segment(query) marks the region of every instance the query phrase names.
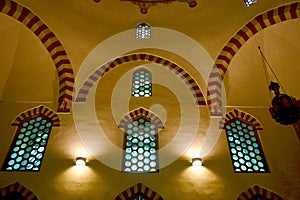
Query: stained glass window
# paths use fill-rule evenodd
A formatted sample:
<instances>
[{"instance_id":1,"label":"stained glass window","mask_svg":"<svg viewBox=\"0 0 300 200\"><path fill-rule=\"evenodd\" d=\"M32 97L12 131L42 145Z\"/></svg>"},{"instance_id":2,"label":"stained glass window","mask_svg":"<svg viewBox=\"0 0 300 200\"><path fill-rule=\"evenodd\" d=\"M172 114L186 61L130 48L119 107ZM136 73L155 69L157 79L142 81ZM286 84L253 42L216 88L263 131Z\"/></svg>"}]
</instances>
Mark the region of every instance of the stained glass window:
<instances>
[{"instance_id":1,"label":"stained glass window","mask_svg":"<svg viewBox=\"0 0 300 200\"><path fill-rule=\"evenodd\" d=\"M269 172L269 171L264 155L258 134L257 132L250 123L243 121L239 119L235 119L225 123L225 127L227 138L234 170L236 172L256 172L260 173Z\"/></svg>"},{"instance_id":2,"label":"stained glass window","mask_svg":"<svg viewBox=\"0 0 300 200\"><path fill-rule=\"evenodd\" d=\"M124 143L123 164L122 168L124 172L141 173L148 172L158 172L158 154L157 150L158 148L157 125L153 124L148 120L143 118L138 119L128 123L126 128L125 126Z\"/></svg>"},{"instance_id":3,"label":"stained glass window","mask_svg":"<svg viewBox=\"0 0 300 200\"><path fill-rule=\"evenodd\" d=\"M151 30L150 25L149 25L145 23L141 23L137 25L136 28L136 38L141 39L146 39L151 38Z\"/></svg>"},{"instance_id":4,"label":"stained glass window","mask_svg":"<svg viewBox=\"0 0 300 200\"><path fill-rule=\"evenodd\" d=\"M244 0L244 2L247 7L255 3L256 2L258 1L256 0Z\"/></svg>"},{"instance_id":5,"label":"stained glass window","mask_svg":"<svg viewBox=\"0 0 300 200\"><path fill-rule=\"evenodd\" d=\"M152 79L151 72L148 70L144 68L138 68L138 69L134 71L133 75L132 84L132 96L139 97L143 96L144 97L148 97L152 96Z\"/></svg>"},{"instance_id":6,"label":"stained glass window","mask_svg":"<svg viewBox=\"0 0 300 200\"><path fill-rule=\"evenodd\" d=\"M36 116L25 119L18 127L17 132L14 139L8 155L7 155L3 170L8 171L37 171L40 169L47 143L51 130L52 126L52 122L46 119L41 116Z\"/></svg>"}]
</instances>

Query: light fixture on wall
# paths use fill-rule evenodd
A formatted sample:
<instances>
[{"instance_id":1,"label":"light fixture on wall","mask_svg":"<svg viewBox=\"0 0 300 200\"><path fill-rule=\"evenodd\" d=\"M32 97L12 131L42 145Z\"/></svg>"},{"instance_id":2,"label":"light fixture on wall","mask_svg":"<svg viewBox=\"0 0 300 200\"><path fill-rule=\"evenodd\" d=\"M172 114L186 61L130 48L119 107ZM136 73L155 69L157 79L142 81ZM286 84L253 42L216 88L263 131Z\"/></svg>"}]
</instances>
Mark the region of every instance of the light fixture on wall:
<instances>
[{"instance_id":1,"label":"light fixture on wall","mask_svg":"<svg viewBox=\"0 0 300 200\"><path fill-rule=\"evenodd\" d=\"M197 157L198 158L193 158L192 161L192 166L202 166L202 159Z\"/></svg>"},{"instance_id":2,"label":"light fixture on wall","mask_svg":"<svg viewBox=\"0 0 300 200\"><path fill-rule=\"evenodd\" d=\"M128 1L134 4L139 6L140 10L140 11L142 14L146 14L151 6L154 6L158 4L158 3L162 3L167 4L174 2L184 2L188 3L189 7L192 8L196 7L197 5L197 0L118 0L124 2ZM98 3L102 0L93 0L94 2Z\"/></svg>"},{"instance_id":3,"label":"light fixture on wall","mask_svg":"<svg viewBox=\"0 0 300 200\"><path fill-rule=\"evenodd\" d=\"M269 86L268 87L270 91L274 92L275 96L273 97L269 111L273 119L277 122L284 125L289 125L297 123L298 120L300 120L300 100L296 100L296 99L286 94L281 94L279 90L280 86L279 81L275 73L268 62L266 58L259 47L258 47L262 58L265 74L267 80L269 83L269 75L266 67L267 65L275 78L276 78L276 82L271 81ZM284 89L283 90L285 93Z\"/></svg>"},{"instance_id":4,"label":"light fixture on wall","mask_svg":"<svg viewBox=\"0 0 300 200\"><path fill-rule=\"evenodd\" d=\"M86 166L86 158L82 157L77 157L75 161L76 166Z\"/></svg>"}]
</instances>

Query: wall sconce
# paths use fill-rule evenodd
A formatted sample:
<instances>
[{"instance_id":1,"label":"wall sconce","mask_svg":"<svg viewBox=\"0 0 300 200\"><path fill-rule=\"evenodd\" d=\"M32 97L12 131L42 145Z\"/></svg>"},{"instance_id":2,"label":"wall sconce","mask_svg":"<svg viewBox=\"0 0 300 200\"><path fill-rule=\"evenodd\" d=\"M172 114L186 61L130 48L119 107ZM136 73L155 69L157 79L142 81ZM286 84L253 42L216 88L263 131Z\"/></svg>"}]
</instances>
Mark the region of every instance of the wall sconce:
<instances>
[{"instance_id":1,"label":"wall sconce","mask_svg":"<svg viewBox=\"0 0 300 200\"><path fill-rule=\"evenodd\" d=\"M193 158L192 161L192 166L202 166L202 159L200 158Z\"/></svg>"},{"instance_id":2,"label":"wall sconce","mask_svg":"<svg viewBox=\"0 0 300 200\"><path fill-rule=\"evenodd\" d=\"M82 157L77 157L76 160L75 164L76 162L76 166L86 166L86 158Z\"/></svg>"}]
</instances>

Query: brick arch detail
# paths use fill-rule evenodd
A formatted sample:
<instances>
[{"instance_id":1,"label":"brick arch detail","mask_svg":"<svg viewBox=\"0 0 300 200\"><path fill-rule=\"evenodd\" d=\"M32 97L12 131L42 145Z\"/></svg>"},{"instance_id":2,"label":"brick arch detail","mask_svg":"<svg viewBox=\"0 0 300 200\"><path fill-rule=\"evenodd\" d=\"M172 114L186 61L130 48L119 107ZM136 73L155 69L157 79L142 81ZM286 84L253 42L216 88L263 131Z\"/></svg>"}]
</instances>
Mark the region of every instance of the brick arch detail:
<instances>
[{"instance_id":1,"label":"brick arch detail","mask_svg":"<svg viewBox=\"0 0 300 200\"><path fill-rule=\"evenodd\" d=\"M238 200L249 200L255 196L256 195L262 195L264 197L268 198L270 200L284 200L280 196L273 192L268 190L268 189L263 188L258 185L255 185L240 194L237 199Z\"/></svg>"},{"instance_id":2,"label":"brick arch detail","mask_svg":"<svg viewBox=\"0 0 300 200\"><path fill-rule=\"evenodd\" d=\"M33 116L42 115L48 118L52 121L54 127L55 126L60 126L60 120L58 116L54 111L49 108L42 105L35 107L31 109L25 111L19 114L13 121L11 125L14 126L19 126L24 120Z\"/></svg>"},{"instance_id":3,"label":"brick arch detail","mask_svg":"<svg viewBox=\"0 0 300 200\"><path fill-rule=\"evenodd\" d=\"M224 47L218 56L212 69L208 82L207 103L210 107L210 111L211 115L218 116L223 115L221 110L222 106L221 101L221 87L223 79L231 61L234 56L241 47L253 36L260 31L266 28L271 26L288 20L295 19L299 18L300 14L300 2L296 2L291 4L290 4L279 7L268 11L255 17L255 18L250 21L235 34L228 42Z\"/></svg>"},{"instance_id":4,"label":"brick arch detail","mask_svg":"<svg viewBox=\"0 0 300 200\"><path fill-rule=\"evenodd\" d=\"M0 0L0 12L9 16L15 19L20 22L24 25L36 35L45 47L49 53L55 65L57 72L59 80L59 95L58 102L61 103L65 99L71 101L72 99L74 80L74 75L70 60L68 58L66 51L61 43L47 25L37 16L27 8L13 1L9 0Z\"/></svg>"},{"instance_id":5,"label":"brick arch detail","mask_svg":"<svg viewBox=\"0 0 300 200\"><path fill-rule=\"evenodd\" d=\"M197 105L206 105L206 102L200 88L197 83L185 70L175 63L169 60L162 57L146 53L133 53L135 54L124 55L116 58L106 63L94 71L83 84L80 88L76 98L74 102L85 102L88 94L90 90L97 81L106 73L110 70L124 63L136 61L148 61L160 64L173 72L182 79L192 92L195 99Z\"/></svg>"},{"instance_id":6,"label":"brick arch detail","mask_svg":"<svg viewBox=\"0 0 300 200\"><path fill-rule=\"evenodd\" d=\"M146 186L141 183L139 183L127 189L118 195L115 199L116 200L132 200L132 197L137 194L140 193L144 194L146 196L152 200L163 200L163 197L162 197L156 192L152 190Z\"/></svg>"},{"instance_id":7,"label":"brick arch detail","mask_svg":"<svg viewBox=\"0 0 300 200\"><path fill-rule=\"evenodd\" d=\"M20 183L16 182L17 183L12 184L0 189L0 197L3 197L8 194L12 192L17 192L21 194L22 196L28 200L38 200L37 196L32 192L22 185Z\"/></svg>"},{"instance_id":8,"label":"brick arch detail","mask_svg":"<svg viewBox=\"0 0 300 200\"><path fill-rule=\"evenodd\" d=\"M142 107L140 107L130 112L123 117L120 122L118 127L124 129L127 125L128 123L133 121L134 119L143 118L149 119L151 122L152 123L156 125L158 129L160 129L164 128L163 123L158 116L154 113Z\"/></svg>"},{"instance_id":9,"label":"brick arch detail","mask_svg":"<svg viewBox=\"0 0 300 200\"><path fill-rule=\"evenodd\" d=\"M263 128L260 122L253 116L252 115L242 111L238 109L234 109L231 111L227 112L225 116L220 120L219 127L221 129L225 128L224 125L228 122L234 119L238 119L237 118L249 123L250 124L252 125L254 129L259 130L263 130Z\"/></svg>"}]
</instances>

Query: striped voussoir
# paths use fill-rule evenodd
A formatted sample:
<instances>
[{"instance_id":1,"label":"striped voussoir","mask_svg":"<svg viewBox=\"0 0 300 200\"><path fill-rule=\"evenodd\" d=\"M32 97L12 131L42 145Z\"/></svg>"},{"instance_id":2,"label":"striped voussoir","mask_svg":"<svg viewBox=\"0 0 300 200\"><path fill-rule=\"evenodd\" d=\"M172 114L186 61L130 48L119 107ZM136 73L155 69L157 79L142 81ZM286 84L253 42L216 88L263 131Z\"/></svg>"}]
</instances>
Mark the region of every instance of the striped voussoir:
<instances>
[{"instance_id":1,"label":"striped voussoir","mask_svg":"<svg viewBox=\"0 0 300 200\"><path fill-rule=\"evenodd\" d=\"M150 199L155 200L163 200L163 197L162 197L157 193L141 183L139 183L127 189L120 194L114 199L117 200L131 200L133 196L139 193L141 193L146 196Z\"/></svg>"},{"instance_id":2,"label":"striped voussoir","mask_svg":"<svg viewBox=\"0 0 300 200\"><path fill-rule=\"evenodd\" d=\"M140 107L130 112L123 117L120 122L118 127L124 129L127 127L127 124L132 122L135 120L142 118L144 118L148 120L153 124L156 125L157 128L160 129L164 128L163 123L157 115L156 115L152 112L142 107Z\"/></svg>"},{"instance_id":3,"label":"striped voussoir","mask_svg":"<svg viewBox=\"0 0 300 200\"><path fill-rule=\"evenodd\" d=\"M28 9L11 0L0 0L0 11L5 14L17 20L27 27L36 35L45 47L49 53L56 67L59 79L59 97L58 102L62 102L65 98L71 101L72 97L74 81L74 75L72 67L70 61L64 48L60 41L59 41L55 35L49 28L39 17L34 14Z\"/></svg>"},{"instance_id":4,"label":"striped voussoir","mask_svg":"<svg viewBox=\"0 0 300 200\"><path fill-rule=\"evenodd\" d=\"M225 116L220 120L219 127L220 129L224 129L225 127L224 125L228 122L234 119L240 119L240 120L248 123L252 125L254 129L258 130L262 130L263 128L260 122L253 116L240 110L235 108L231 111L227 112Z\"/></svg>"},{"instance_id":5,"label":"striped voussoir","mask_svg":"<svg viewBox=\"0 0 300 200\"><path fill-rule=\"evenodd\" d=\"M38 106L23 112L18 115L13 121L11 125L13 126L17 126L21 125L23 121L31 117L40 115L47 118L47 119L51 120L52 124L52 126L60 126L60 121L58 115L54 111L49 108L42 105L41 105L39 106Z\"/></svg>"},{"instance_id":6,"label":"striped voussoir","mask_svg":"<svg viewBox=\"0 0 300 200\"><path fill-rule=\"evenodd\" d=\"M0 189L0 197L4 197L8 194L13 192L17 192L23 197L27 200L38 200L38 199L34 193L33 193L22 185L20 183L16 182L17 183L12 184Z\"/></svg>"},{"instance_id":7,"label":"striped voussoir","mask_svg":"<svg viewBox=\"0 0 300 200\"><path fill-rule=\"evenodd\" d=\"M222 78L220 74L216 65L214 65L210 74L209 78L207 95L208 99L207 98L207 103L209 106L210 110L210 114L213 116L222 116L222 112L221 108L222 108L221 94L221 90Z\"/></svg>"},{"instance_id":8,"label":"striped voussoir","mask_svg":"<svg viewBox=\"0 0 300 200\"><path fill-rule=\"evenodd\" d=\"M120 65L128 62L139 61L147 61L156 63L161 65L174 72L178 76L182 79L192 92L195 99L197 105L207 105L200 88L197 83L186 71L175 63L162 57L150 54L144 53L134 53L136 54L125 55L114 59L106 63L94 71L82 85L74 102L85 102L88 94L91 88L104 74L113 68Z\"/></svg>"},{"instance_id":9,"label":"striped voussoir","mask_svg":"<svg viewBox=\"0 0 300 200\"><path fill-rule=\"evenodd\" d=\"M215 64L212 68L212 71L208 81L208 94L207 92L208 104L209 106L217 102L221 102L221 96L220 98L222 81L232 59L237 52L242 46L247 41L254 35L263 29L264 29L278 23L289 20L299 18L300 14L300 2L296 2L291 4L282 6L271 10L257 16L249 22L234 35L225 46L217 58Z\"/></svg>"},{"instance_id":10,"label":"striped voussoir","mask_svg":"<svg viewBox=\"0 0 300 200\"><path fill-rule=\"evenodd\" d=\"M280 196L273 192L261 187L258 185L254 185L254 186L248 189L244 192L239 195L237 199L238 200L249 200L253 198L254 196L259 195L260 195L268 199L269 200L284 200Z\"/></svg>"}]
</instances>

